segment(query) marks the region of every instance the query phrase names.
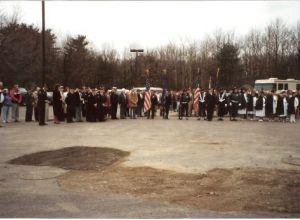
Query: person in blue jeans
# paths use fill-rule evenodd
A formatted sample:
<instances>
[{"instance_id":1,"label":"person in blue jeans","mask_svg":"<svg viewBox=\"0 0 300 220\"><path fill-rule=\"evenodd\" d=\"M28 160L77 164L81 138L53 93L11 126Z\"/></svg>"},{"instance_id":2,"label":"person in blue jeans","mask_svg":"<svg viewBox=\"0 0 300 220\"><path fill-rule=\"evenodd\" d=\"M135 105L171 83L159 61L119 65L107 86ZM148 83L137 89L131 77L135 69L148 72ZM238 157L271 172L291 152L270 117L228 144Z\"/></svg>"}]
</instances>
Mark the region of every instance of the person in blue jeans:
<instances>
[{"instance_id":1,"label":"person in blue jeans","mask_svg":"<svg viewBox=\"0 0 300 220\"><path fill-rule=\"evenodd\" d=\"M1 113L1 118L3 123L8 123L9 116L10 110L12 106L12 99L9 95L8 93L8 89L4 89L3 91L4 99L2 108Z\"/></svg>"}]
</instances>

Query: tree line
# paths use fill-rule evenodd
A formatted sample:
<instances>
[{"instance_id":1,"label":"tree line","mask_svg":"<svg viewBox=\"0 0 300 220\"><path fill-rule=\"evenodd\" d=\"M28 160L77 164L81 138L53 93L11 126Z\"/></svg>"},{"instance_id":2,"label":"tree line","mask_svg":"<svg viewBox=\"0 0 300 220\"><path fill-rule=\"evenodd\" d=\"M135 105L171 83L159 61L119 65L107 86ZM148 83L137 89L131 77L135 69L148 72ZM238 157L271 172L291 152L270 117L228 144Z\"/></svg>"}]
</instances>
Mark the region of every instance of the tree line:
<instances>
[{"instance_id":1,"label":"tree line","mask_svg":"<svg viewBox=\"0 0 300 220\"><path fill-rule=\"evenodd\" d=\"M178 43L171 42L164 46L156 48L148 49L136 57L126 49L122 55L112 48L105 47L98 51L92 48L90 43L85 35L67 36L61 46L58 46L57 37L50 28L46 30L46 83L51 87L56 83L61 83L67 86L98 86L102 85L108 87L115 86L120 87L145 86L145 69L149 69L151 86L160 86L164 84L171 89L179 89L199 86L207 88L210 81L213 87L226 87L249 85L253 85L255 80L270 77L300 79L300 22L295 26L289 26L280 18L271 21L264 29L252 29L244 36L237 36L231 31L226 32L219 30L199 41L182 41ZM33 25L25 24L19 21L17 17L9 17L0 14L0 80L9 85L16 83L24 87L40 85L42 73L41 30Z\"/></svg>"}]
</instances>

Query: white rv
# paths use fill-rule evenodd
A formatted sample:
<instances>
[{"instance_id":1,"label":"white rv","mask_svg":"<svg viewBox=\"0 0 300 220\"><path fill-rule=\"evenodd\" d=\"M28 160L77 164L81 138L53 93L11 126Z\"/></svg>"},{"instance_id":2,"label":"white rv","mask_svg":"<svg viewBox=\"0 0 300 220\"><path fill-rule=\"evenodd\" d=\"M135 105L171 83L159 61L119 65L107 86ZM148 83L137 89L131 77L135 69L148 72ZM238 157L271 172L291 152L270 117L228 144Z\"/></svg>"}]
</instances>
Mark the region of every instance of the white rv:
<instances>
[{"instance_id":1,"label":"white rv","mask_svg":"<svg viewBox=\"0 0 300 220\"><path fill-rule=\"evenodd\" d=\"M287 90L291 90L295 91L300 89L300 80L291 79L281 80L283 79L273 78L271 78L267 79L255 80L255 89L258 91L262 90L267 91L273 90L277 92L285 91Z\"/></svg>"}]
</instances>

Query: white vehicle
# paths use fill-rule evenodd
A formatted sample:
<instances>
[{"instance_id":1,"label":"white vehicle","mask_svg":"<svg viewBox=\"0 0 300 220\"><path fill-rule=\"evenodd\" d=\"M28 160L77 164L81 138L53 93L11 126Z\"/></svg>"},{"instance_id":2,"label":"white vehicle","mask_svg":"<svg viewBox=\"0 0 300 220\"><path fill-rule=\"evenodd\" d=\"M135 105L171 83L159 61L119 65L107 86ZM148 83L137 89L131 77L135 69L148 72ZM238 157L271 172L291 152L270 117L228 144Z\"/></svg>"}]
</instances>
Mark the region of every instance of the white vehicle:
<instances>
[{"instance_id":1,"label":"white vehicle","mask_svg":"<svg viewBox=\"0 0 300 220\"><path fill-rule=\"evenodd\" d=\"M295 91L300 89L300 80L291 79L281 80L283 79L273 78L271 78L267 79L255 80L255 89L258 91L262 90L267 91L273 90L277 92L291 90Z\"/></svg>"},{"instance_id":2,"label":"white vehicle","mask_svg":"<svg viewBox=\"0 0 300 220\"><path fill-rule=\"evenodd\" d=\"M156 87L150 87L150 90L154 91L159 94L160 93L162 93L163 89L164 88ZM133 89L138 90L145 91L146 89L146 87L136 87Z\"/></svg>"}]
</instances>

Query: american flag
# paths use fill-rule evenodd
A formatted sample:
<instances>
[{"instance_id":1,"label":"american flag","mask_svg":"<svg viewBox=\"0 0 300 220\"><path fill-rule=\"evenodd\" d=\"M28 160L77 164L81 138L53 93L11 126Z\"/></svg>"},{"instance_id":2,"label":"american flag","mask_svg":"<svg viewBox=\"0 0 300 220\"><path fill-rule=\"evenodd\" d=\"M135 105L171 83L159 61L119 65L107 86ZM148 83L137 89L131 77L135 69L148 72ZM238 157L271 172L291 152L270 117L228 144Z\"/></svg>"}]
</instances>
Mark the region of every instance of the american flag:
<instances>
[{"instance_id":1,"label":"american flag","mask_svg":"<svg viewBox=\"0 0 300 220\"><path fill-rule=\"evenodd\" d=\"M144 112L146 112L151 108L150 91L150 84L148 76L146 78L146 88L144 102Z\"/></svg>"},{"instance_id":2,"label":"american flag","mask_svg":"<svg viewBox=\"0 0 300 220\"><path fill-rule=\"evenodd\" d=\"M193 105L195 113L198 109L198 102L200 94L200 89L198 84L198 88L195 90L194 95L194 100Z\"/></svg>"}]
</instances>

